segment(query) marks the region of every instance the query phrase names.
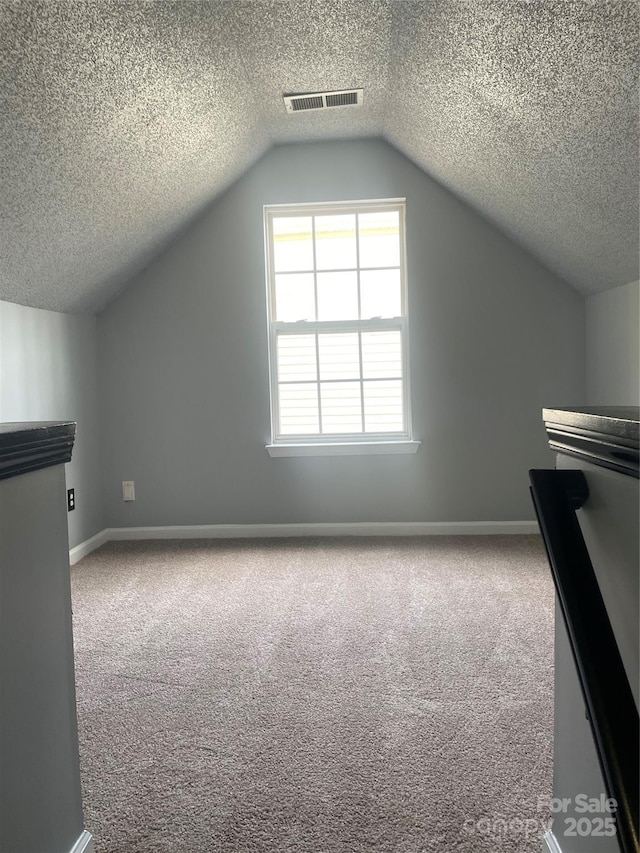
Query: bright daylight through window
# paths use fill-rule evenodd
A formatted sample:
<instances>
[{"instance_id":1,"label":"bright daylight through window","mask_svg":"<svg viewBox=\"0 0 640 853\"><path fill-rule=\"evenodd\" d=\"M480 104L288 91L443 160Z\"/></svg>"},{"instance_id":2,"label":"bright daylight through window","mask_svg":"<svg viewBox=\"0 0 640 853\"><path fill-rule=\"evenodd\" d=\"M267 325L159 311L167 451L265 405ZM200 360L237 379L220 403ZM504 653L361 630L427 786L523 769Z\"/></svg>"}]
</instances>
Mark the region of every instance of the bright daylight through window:
<instances>
[{"instance_id":1,"label":"bright daylight through window","mask_svg":"<svg viewBox=\"0 0 640 853\"><path fill-rule=\"evenodd\" d=\"M390 200L311 205L282 205L265 207L273 445L371 444L409 442L408 350L404 242L404 200Z\"/></svg>"}]
</instances>

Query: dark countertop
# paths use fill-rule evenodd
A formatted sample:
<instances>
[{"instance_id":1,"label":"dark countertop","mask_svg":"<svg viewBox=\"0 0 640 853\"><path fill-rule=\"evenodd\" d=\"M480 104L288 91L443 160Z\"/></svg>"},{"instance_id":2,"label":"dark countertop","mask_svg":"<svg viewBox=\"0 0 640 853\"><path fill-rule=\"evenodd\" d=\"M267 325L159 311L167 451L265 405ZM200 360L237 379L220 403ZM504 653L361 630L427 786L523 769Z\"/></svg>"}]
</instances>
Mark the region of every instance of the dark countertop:
<instances>
[{"instance_id":1,"label":"dark countertop","mask_svg":"<svg viewBox=\"0 0 640 853\"><path fill-rule=\"evenodd\" d=\"M549 438L550 447L556 451L579 457L591 463L639 478L639 465L640 407L568 407L570 408L543 409L543 418Z\"/></svg>"},{"instance_id":2,"label":"dark countertop","mask_svg":"<svg viewBox=\"0 0 640 853\"><path fill-rule=\"evenodd\" d=\"M0 480L54 465L70 462L76 431L76 424L72 422L16 422L14 423L0 423Z\"/></svg>"}]
</instances>

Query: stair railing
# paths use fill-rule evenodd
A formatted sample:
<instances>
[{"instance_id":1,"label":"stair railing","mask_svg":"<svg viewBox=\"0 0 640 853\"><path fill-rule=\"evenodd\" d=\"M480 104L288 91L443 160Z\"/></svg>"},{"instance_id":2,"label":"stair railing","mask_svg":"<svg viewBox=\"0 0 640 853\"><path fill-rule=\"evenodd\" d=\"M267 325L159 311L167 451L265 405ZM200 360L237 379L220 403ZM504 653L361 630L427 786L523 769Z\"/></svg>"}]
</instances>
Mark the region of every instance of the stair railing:
<instances>
[{"instance_id":1,"label":"stair railing","mask_svg":"<svg viewBox=\"0 0 640 853\"><path fill-rule=\"evenodd\" d=\"M581 687L607 794L617 802L616 818L618 839L622 853L639 853L639 721L638 712L597 580L575 511L583 506L589 495L587 482L582 470L530 470L531 493L546 550Z\"/></svg>"}]
</instances>

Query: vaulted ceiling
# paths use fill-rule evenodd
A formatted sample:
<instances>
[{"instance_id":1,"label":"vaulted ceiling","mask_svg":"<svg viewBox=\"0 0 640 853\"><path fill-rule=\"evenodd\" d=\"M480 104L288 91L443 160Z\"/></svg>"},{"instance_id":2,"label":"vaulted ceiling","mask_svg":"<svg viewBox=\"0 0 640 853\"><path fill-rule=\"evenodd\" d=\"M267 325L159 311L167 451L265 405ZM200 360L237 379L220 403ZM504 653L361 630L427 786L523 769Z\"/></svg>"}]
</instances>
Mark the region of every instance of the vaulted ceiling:
<instances>
[{"instance_id":1,"label":"vaulted ceiling","mask_svg":"<svg viewBox=\"0 0 640 853\"><path fill-rule=\"evenodd\" d=\"M585 294L638 279L638 7L634 0L371 0L156 0L149 2L110 0L0 0L0 299L63 311L99 311L137 270L274 143L380 135ZM364 87L364 107L287 115L282 93Z\"/></svg>"}]
</instances>

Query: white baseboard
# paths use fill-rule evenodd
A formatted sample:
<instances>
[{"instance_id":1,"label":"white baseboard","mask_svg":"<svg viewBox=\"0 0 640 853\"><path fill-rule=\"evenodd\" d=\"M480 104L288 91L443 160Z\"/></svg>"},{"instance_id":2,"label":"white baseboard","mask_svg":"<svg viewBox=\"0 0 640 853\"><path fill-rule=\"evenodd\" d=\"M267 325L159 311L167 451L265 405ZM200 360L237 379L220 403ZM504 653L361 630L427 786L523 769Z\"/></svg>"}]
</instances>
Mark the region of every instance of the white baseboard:
<instances>
[{"instance_id":1,"label":"white baseboard","mask_svg":"<svg viewBox=\"0 0 640 853\"><path fill-rule=\"evenodd\" d=\"M85 556L105 543L109 540L108 529L104 529L89 539L70 549L69 554L70 565L73 565Z\"/></svg>"},{"instance_id":2,"label":"white baseboard","mask_svg":"<svg viewBox=\"0 0 640 853\"><path fill-rule=\"evenodd\" d=\"M95 853L95 850L92 836L88 831L84 830L69 853Z\"/></svg>"},{"instance_id":3,"label":"white baseboard","mask_svg":"<svg viewBox=\"0 0 640 853\"><path fill-rule=\"evenodd\" d=\"M543 848L542 853L562 853L561 848L555 836L551 830L548 830L543 837Z\"/></svg>"},{"instance_id":4,"label":"white baseboard","mask_svg":"<svg viewBox=\"0 0 640 853\"><path fill-rule=\"evenodd\" d=\"M504 522L371 522L347 523L251 524L193 525L107 528L74 548L70 552L70 562L73 564L108 541L170 539L263 538L338 536L407 536L537 534L539 529L536 521L508 521Z\"/></svg>"}]
</instances>

